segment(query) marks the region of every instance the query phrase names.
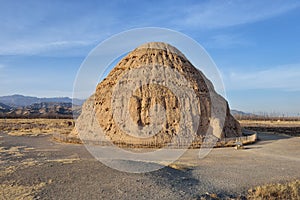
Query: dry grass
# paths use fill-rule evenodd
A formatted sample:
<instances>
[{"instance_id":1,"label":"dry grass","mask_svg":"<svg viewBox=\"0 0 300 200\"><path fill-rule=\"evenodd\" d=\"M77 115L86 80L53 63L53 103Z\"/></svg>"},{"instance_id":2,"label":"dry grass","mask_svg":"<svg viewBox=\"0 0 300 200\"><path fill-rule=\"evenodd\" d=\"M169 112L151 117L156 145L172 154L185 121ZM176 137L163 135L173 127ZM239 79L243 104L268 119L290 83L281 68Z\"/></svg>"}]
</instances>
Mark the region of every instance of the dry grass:
<instances>
[{"instance_id":1,"label":"dry grass","mask_svg":"<svg viewBox=\"0 0 300 200\"><path fill-rule=\"evenodd\" d=\"M3 147L0 147L0 153L5 154L11 157L22 157L24 152L28 152L29 150L33 150L33 148L29 148L25 146L15 146L11 147L7 149ZM1 155L0 158L2 157Z\"/></svg>"},{"instance_id":2,"label":"dry grass","mask_svg":"<svg viewBox=\"0 0 300 200\"><path fill-rule=\"evenodd\" d=\"M35 199L35 195L33 195L37 192L47 184L43 182L38 183L40 184L30 185L23 185L19 184L17 180L15 181L6 181L1 183L0 186L0 199L29 199L27 200ZM0 177L3 177L8 176L18 170L21 170L28 167L36 165L38 163L35 161L24 161L26 162L21 162L16 165L12 165L7 167L3 169L0 168Z\"/></svg>"},{"instance_id":3,"label":"dry grass","mask_svg":"<svg viewBox=\"0 0 300 200\"><path fill-rule=\"evenodd\" d=\"M296 137L300 137L300 121L266 121L260 120L262 121L254 120L241 120L239 121L241 125L241 126L249 130L260 132L266 132L274 134L282 134L291 136Z\"/></svg>"},{"instance_id":4,"label":"dry grass","mask_svg":"<svg viewBox=\"0 0 300 200\"><path fill-rule=\"evenodd\" d=\"M79 161L81 159L77 158L69 158L67 159L61 159L47 160L47 162L55 162L67 164L71 164L76 161Z\"/></svg>"},{"instance_id":5,"label":"dry grass","mask_svg":"<svg viewBox=\"0 0 300 200\"><path fill-rule=\"evenodd\" d=\"M282 184L272 184L261 186L256 187L248 191L248 199L262 200L264 199L273 200L282 199L299 200L300 198L300 180L296 180L294 181Z\"/></svg>"},{"instance_id":6,"label":"dry grass","mask_svg":"<svg viewBox=\"0 0 300 200\"><path fill-rule=\"evenodd\" d=\"M17 170L17 166L8 166L8 167L1 169L0 167L0 177L4 177L10 174L15 172Z\"/></svg>"},{"instance_id":7,"label":"dry grass","mask_svg":"<svg viewBox=\"0 0 300 200\"><path fill-rule=\"evenodd\" d=\"M36 161L31 158L32 159L27 159L23 161L15 163L16 165L6 160L7 158L17 158L15 157L20 158L24 156L24 152L25 153L36 149L32 148L29 148L25 146L14 146L9 148L1 147L0 148L0 164L3 164L4 162L4 165L0 165L0 177L1 177L5 176L14 172L19 168L23 168L35 165L37 164L37 161ZM5 166L9 163L11 165L7 166ZM5 158L6 158L6 159L2 159Z\"/></svg>"},{"instance_id":8,"label":"dry grass","mask_svg":"<svg viewBox=\"0 0 300 200\"><path fill-rule=\"evenodd\" d=\"M218 194L210 193L202 194L199 199L204 200L208 199L213 200L229 199L232 200L299 200L300 198L300 182L299 180L295 180L287 183L282 184L276 183L278 184L271 184L260 186L258 186L248 191L246 196L242 195L234 196L229 196L222 194Z\"/></svg>"},{"instance_id":9,"label":"dry grass","mask_svg":"<svg viewBox=\"0 0 300 200\"><path fill-rule=\"evenodd\" d=\"M239 120L239 122L243 127L248 126L246 127L252 126L269 127L299 127L300 125L300 121L282 121L262 120Z\"/></svg>"},{"instance_id":10,"label":"dry grass","mask_svg":"<svg viewBox=\"0 0 300 200\"><path fill-rule=\"evenodd\" d=\"M46 185L47 184L43 182L38 184L29 186L19 185L15 185L12 183L4 183L0 184L0 188L1 194L0 192L1 199L14 199L19 200L17 199L28 200L35 199L34 194L35 193Z\"/></svg>"},{"instance_id":11,"label":"dry grass","mask_svg":"<svg viewBox=\"0 0 300 200\"><path fill-rule=\"evenodd\" d=\"M74 121L71 119L0 119L0 131L1 131L10 135L20 136L21 135L28 135L35 136L43 134L50 134L54 133L65 134L69 134L72 130L74 127Z\"/></svg>"},{"instance_id":12,"label":"dry grass","mask_svg":"<svg viewBox=\"0 0 300 200\"><path fill-rule=\"evenodd\" d=\"M20 171L29 167L35 166L41 164L32 158L19 160L10 160L10 158L18 158L23 157L26 152L32 151L36 150L34 148L23 146L13 146L9 148L0 147L0 177L5 177L9 176L17 171ZM20 184L18 180L12 180L8 181L0 182L0 199L36 199L35 194L42 188L51 183L51 180L47 182L49 183L41 182L37 184L29 185L24 185ZM9 158L9 160L6 159Z\"/></svg>"},{"instance_id":13,"label":"dry grass","mask_svg":"<svg viewBox=\"0 0 300 200\"><path fill-rule=\"evenodd\" d=\"M191 163L183 162L175 161L177 162L172 163L168 165L167 165L162 162L159 164L162 164L174 169L179 170L186 170L194 167L198 165L196 165Z\"/></svg>"}]
</instances>

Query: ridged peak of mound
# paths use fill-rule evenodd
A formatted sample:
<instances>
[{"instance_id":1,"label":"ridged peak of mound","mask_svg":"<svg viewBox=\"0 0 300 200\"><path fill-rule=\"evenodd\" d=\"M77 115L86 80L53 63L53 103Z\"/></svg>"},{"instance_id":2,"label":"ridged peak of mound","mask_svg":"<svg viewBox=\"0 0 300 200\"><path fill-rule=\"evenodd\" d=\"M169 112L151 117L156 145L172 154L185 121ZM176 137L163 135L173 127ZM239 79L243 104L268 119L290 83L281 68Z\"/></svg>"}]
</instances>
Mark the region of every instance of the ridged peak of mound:
<instances>
[{"instance_id":1,"label":"ridged peak of mound","mask_svg":"<svg viewBox=\"0 0 300 200\"><path fill-rule=\"evenodd\" d=\"M150 49L161 50L175 54L176 54L186 59L186 58L182 52L180 51L175 47L167 43L161 42L148 42L150 43L146 43L141 45L135 49L135 51L139 50L148 49L148 50Z\"/></svg>"}]
</instances>

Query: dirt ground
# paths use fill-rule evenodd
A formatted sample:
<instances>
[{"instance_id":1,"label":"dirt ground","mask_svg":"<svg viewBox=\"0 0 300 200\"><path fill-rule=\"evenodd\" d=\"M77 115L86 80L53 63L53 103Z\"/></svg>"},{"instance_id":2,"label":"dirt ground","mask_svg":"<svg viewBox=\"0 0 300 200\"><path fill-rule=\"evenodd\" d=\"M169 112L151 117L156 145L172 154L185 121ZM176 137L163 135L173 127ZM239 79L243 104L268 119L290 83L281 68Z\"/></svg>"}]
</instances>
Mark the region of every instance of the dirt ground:
<instances>
[{"instance_id":1,"label":"dirt ground","mask_svg":"<svg viewBox=\"0 0 300 200\"><path fill-rule=\"evenodd\" d=\"M55 133L64 134L68 134L72 131L74 127L74 123L73 119L28 119L22 118L24 119L0 119L0 129L1 131L10 135L20 136L23 135L32 136L43 135L47 135Z\"/></svg>"},{"instance_id":2,"label":"dirt ground","mask_svg":"<svg viewBox=\"0 0 300 200\"><path fill-rule=\"evenodd\" d=\"M276 134L285 134L287 135L300 137L300 121L283 121L277 120L279 121L275 121L265 120L267 121L259 120L261 121L255 120L241 120L239 121L241 125L241 126L249 130L251 130L261 132L266 132Z\"/></svg>"},{"instance_id":3,"label":"dirt ground","mask_svg":"<svg viewBox=\"0 0 300 200\"><path fill-rule=\"evenodd\" d=\"M286 181L300 178L299 170L300 160L300 138L270 134L259 134L260 141L242 150L236 150L232 148L221 148L213 149L211 153L203 159L198 159L198 149L188 150L175 164L153 172L140 174L133 174L122 172L109 168L93 158L83 145L57 143L51 139L51 136L14 136L0 133L0 186L1 190L0 199L199 199L206 193L215 193L222 197L235 197L245 193L248 189L257 185Z\"/></svg>"}]
</instances>

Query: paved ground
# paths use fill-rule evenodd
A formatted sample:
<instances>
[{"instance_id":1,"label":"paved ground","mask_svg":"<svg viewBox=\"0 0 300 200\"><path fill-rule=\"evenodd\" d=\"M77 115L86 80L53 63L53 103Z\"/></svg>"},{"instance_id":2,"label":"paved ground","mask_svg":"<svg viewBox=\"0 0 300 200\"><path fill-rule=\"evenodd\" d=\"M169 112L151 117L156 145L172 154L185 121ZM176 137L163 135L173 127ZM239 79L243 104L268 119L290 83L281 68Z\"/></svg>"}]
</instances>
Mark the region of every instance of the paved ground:
<instances>
[{"instance_id":1,"label":"paved ground","mask_svg":"<svg viewBox=\"0 0 300 200\"><path fill-rule=\"evenodd\" d=\"M0 134L1 149L0 154L0 185L2 192L0 199L15 199L17 194L21 198L46 199L198 199L200 195L207 192L235 196L244 192L251 187L262 184L300 178L299 168L300 164L300 138L275 135L259 134L261 141L253 145L248 146L245 150L236 150L232 148L223 148L215 149L204 159L198 160L198 150L190 150L176 163L184 169L176 169L169 167L153 172L141 174L133 174L121 172L107 167L94 159L82 145L63 144L52 141L49 136L28 137L24 136L17 137Z\"/></svg>"}]
</instances>

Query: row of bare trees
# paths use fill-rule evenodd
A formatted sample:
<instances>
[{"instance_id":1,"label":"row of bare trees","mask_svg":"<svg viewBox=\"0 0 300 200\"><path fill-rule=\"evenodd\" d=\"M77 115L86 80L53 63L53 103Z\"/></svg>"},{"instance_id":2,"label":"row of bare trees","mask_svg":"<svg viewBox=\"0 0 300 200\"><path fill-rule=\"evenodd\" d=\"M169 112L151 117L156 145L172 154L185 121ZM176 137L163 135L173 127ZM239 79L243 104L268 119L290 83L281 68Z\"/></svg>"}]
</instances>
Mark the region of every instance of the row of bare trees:
<instances>
[{"instance_id":1,"label":"row of bare trees","mask_svg":"<svg viewBox=\"0 0 300 200\"><path fill-rule=\"evenodd\" d=\"M248 115L242 114L234 114L234 117L238 120L250 120L267 121L300 121L300 117L299 114L296 116L290 116L287 114L274 114L264 113L260 113L258 114L246 114Z\"/></svg>"}]
</instances>

